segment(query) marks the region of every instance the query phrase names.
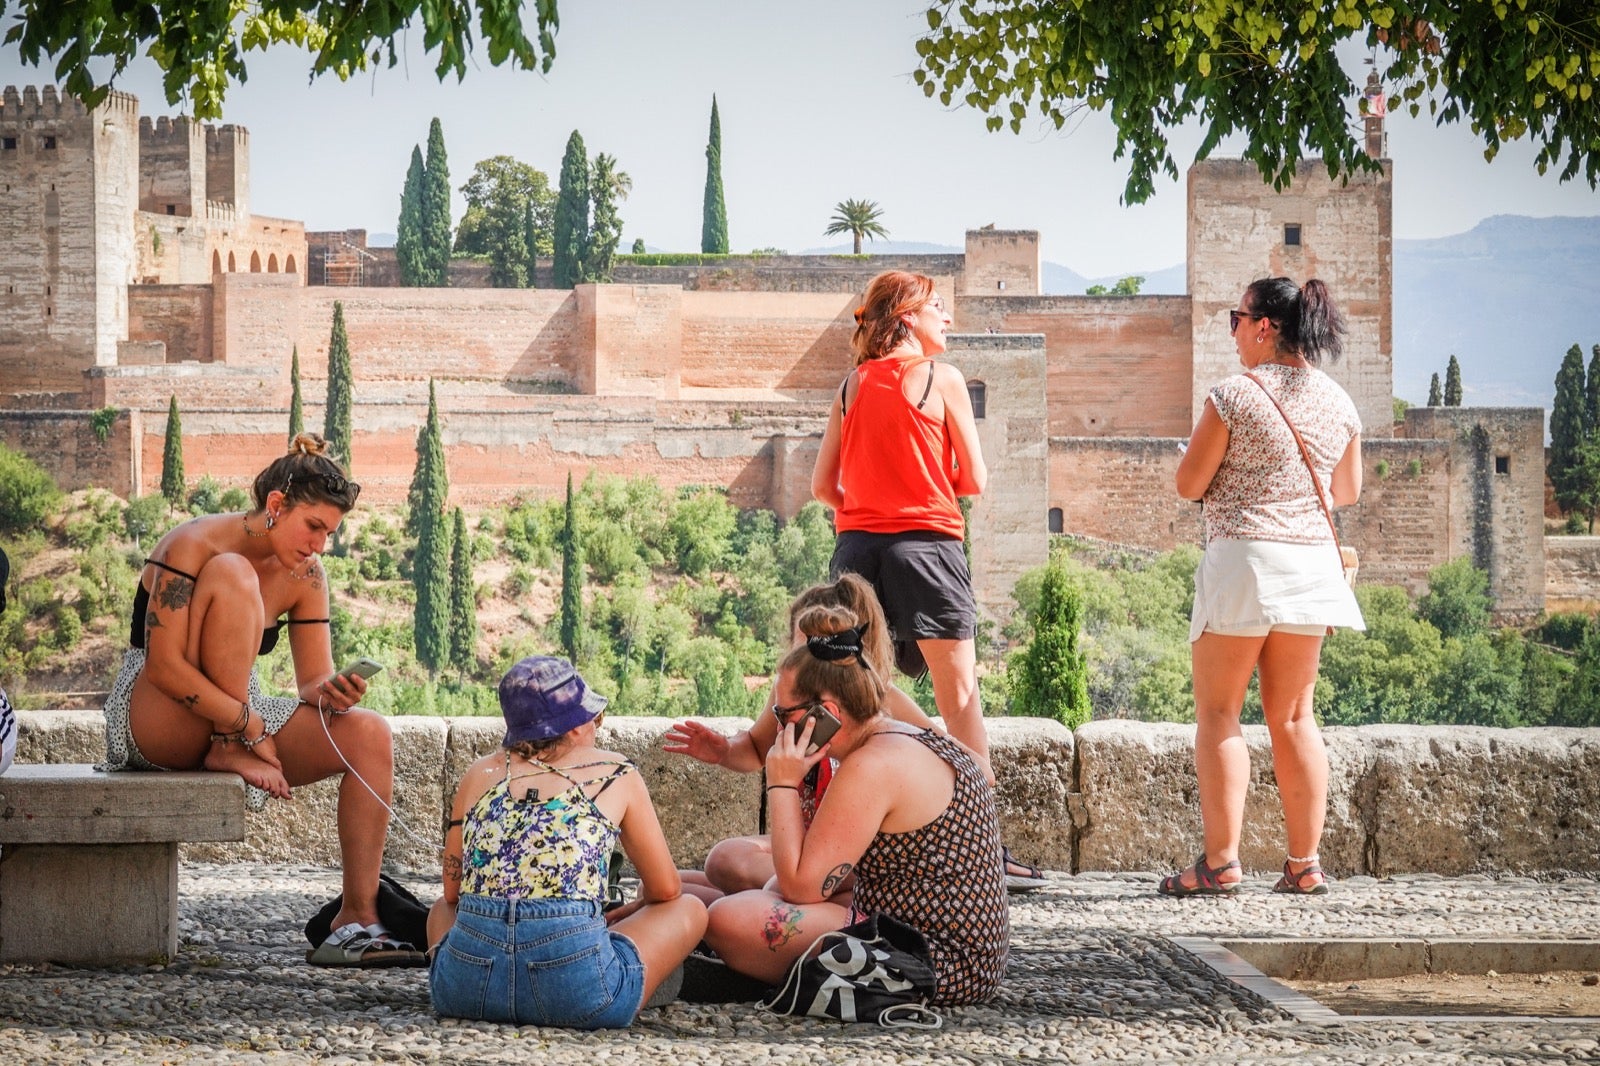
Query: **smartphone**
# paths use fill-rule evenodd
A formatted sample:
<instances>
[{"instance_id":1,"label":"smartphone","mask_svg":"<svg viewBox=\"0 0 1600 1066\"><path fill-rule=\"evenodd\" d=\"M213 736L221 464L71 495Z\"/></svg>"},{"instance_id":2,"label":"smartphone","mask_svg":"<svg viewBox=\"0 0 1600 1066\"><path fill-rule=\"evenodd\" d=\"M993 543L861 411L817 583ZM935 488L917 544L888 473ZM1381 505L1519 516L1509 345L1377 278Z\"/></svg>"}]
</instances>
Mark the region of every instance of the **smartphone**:
<instances>
[{"instance_id":1,"label":"smartphone","mask_svg":"<svg viewBox=\"0 0 1600 1066\"><path fill-rule=\"evenodd\" d=\"M366 657L357 657L339 671L339 675L347 677L355 676L367 679L384 669L382 665Z\"/></svg>"},{"instance_id":2,"label":"smartphone","mask_svg":"<svg viewBox=\"0 0 1600 1066\"><path fill-rule=\"evenodd\" d=\"M824 705L819 703L793 725L793 739L799 741L808 721L815 722L807 755L815 753L833 737L841 727L841 723Z\"/></svg>"}]
</instances>

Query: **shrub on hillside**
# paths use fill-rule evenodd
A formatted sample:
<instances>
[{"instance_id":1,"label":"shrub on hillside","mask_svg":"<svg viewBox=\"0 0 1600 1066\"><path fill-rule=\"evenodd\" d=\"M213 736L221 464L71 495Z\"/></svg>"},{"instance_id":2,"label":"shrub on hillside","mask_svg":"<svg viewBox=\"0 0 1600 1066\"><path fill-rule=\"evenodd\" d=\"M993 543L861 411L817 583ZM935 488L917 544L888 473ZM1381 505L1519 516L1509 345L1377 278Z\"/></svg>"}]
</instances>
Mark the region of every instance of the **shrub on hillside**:
<instances>
[{"instance_id":1,"label":"shrub on hillside","mask_svg":"<svg viewBox=\"0 0 1600 1066\"><path fill-rule=\"evenodd\" d=\"M0 444L0 533L15 534L36 529L61 501L62 494L50 475L26 455Z\"/></svg>"}]
</instances>

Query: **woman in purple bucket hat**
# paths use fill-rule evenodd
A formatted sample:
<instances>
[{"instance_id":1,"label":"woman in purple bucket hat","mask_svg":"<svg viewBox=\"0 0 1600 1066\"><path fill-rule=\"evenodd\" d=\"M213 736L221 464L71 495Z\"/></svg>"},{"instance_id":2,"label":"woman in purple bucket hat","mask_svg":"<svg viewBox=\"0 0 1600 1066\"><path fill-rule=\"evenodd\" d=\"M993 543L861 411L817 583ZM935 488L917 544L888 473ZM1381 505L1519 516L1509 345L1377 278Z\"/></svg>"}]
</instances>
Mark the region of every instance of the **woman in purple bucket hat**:
<instances>
[{"instance_id":1,"label":"woman in purple bucket hat","mask_svg":"<svg viewBox=\"0 0 1600 1066\"><path fill-rule=\"evenodd\" d=\"M607 700L591 690L566 659L530 656L513 666L499 684L499 700L507 726L500 750L474 762L458 785L446 830L442 895L429 914L430 990L435 1013L448 1017L589 1029L626 1027L644 1005L671 1000L673 975L707 928L706 908L695 896L686 896L644 781L629 758L594 746ZM611 854L619 841L642 880L639 906L610 926L604 911Z\"/></svg>"}]
</instances>

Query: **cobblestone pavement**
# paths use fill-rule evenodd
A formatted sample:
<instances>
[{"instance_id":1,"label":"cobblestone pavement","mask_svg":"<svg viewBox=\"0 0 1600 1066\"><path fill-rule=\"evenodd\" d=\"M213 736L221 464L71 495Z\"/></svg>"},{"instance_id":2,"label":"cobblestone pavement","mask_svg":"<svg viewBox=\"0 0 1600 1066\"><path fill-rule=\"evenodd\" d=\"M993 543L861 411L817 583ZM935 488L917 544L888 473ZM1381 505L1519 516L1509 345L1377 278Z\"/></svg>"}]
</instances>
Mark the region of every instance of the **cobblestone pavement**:
<instances>
[{"instance_id":1,"label":"cobblestone pavement","mask_svg":"<svg viewBox=\"0 0 1600 1066\"><path fill-rule=\"evenodd\" d=\"M1155 874L1052 875L1051 887L1013 901L1013 959L1004 991L991 1006L949 1010L943 1031L910 1033L768 1017L751 1006L676 1005L645 1011L631 1030L594 1034L438 1020L430 1012L422 970L333 971L306 965L302 921L339 888L335 871L310 867L185 864L181 874L181 951L170 966L98 971L0 965L0 1063L516 1062L785 1063L810 1060L842 1063L1151 1062L1205 1058L1216 1063L1600 1063L1600 1022L1375 1021L1324 1027L1303 1024L1208 971L1165 936L1417 936L1571 938L1600 934L1600 881L1417 877L1343 880L1326 898L1275 897L1260 879L1236 899L1169 900L1154 895ZM405 878L425 899L438 893L437 880Z\"/></svg>"}]
</instances>

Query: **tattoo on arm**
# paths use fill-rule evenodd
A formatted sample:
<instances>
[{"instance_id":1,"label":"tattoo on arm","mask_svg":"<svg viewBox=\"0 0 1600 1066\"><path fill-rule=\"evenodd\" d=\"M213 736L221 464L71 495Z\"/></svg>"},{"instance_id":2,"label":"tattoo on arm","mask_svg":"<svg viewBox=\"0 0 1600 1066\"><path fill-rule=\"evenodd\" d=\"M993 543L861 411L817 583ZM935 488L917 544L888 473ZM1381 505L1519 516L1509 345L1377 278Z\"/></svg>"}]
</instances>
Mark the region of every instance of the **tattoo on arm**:
<instances>
[{"instance_id":1,"label":"tattoo on arm","mask_svg":"<svg viewBox=\"0 0 1600 1066\"><path fill-rule=\"evenodd\" d=\"M188 606L193 596L194 582L186 577L172 576L158 590L158 602L161 607L172 610L181 610Z\"/></svg>"},{"instance_id":2,"label":"tattoo on arm","mask_svg":"<svg viewBox=\"0 0 1600 1066\"><path fill-rule=\"evenodd\" d=\"M462 861L459 856L447 853L443 861L443 880L458 882L462 879Z\"/></svg>"},{"instance_id":3,"label":"tattoo on arm","mask_svg":"<svg viewBox=\"0 0 1600 1066\"><path fill-rule=\"evenodd\" d=\"M769 951L776 952L798 934L803 912L797 908L781 902L774 905L766 917L763 927L762 934Z\"/></svg>"},{"instance_id":4,"label":"tattoo on arm","mask_svg":"<svg viewBox=\"0 0 1600 1066\"><path fill-rule=\"evenodd\" d=\"M199 702L199 696L195 693L181 698L180 700L191 712L195 711Z\"/></svg>"},{"instance_id":5,"label":"tattoo on arm","mask_svg":"<svg viewBox=\"0 0 1600 1066\"><path fill-rule=\"evenodd\" d=\"M853 865L849 863L841 863L832 870L824 877L821 888L824 897L830 897L835 894L843 883L853 873Z\"/></svg>"}]
</instances>

